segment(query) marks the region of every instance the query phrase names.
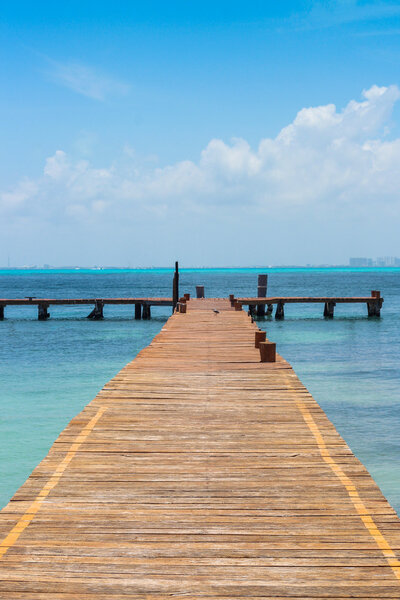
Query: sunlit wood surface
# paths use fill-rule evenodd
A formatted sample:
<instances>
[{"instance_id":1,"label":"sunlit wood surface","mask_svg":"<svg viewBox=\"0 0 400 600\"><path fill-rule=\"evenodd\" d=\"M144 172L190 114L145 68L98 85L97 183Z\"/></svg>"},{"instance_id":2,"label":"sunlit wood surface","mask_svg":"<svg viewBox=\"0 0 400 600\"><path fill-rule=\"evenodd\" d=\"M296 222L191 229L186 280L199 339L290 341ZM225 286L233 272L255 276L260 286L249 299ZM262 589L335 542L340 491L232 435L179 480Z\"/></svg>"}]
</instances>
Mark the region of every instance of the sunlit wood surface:
<instances>
[{"instance_id":1,"label":"sunlit wood surface","mask_svg":"<svg viewBox=\"0 0 400 600\"><path fill-rule=\"evenodd\" d=\"M365 468L356 458L288 364L279 355L276 363L260 363L259 351L254 348L255 325L243 311L234 311L227 300L205 299L188 301L187 314L173 314L154 341L117 375L59 436L48 454L0 514L0 598L32 600L168 600L287 599L400 598L400 562L395 558L400 549L400 521Z\"/></svg>"}]
</instances>

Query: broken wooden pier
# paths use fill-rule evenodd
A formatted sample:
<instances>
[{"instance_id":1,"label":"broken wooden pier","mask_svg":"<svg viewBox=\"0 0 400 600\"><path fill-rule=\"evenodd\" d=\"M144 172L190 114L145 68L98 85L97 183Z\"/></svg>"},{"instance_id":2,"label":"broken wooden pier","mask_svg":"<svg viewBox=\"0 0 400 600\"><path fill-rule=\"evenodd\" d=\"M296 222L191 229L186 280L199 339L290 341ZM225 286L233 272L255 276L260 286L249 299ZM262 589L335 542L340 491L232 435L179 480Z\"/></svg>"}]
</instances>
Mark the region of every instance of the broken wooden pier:
<instances>
[{"instance_id":1,"label":"broken wooden pier","mask_svg":"<svg viewBox=\"0 0 400 600\"><path fill-rule=\"evenodd\" d=\"M175 312L149 346L109 382L91 403L65 428L37 468L0 513L0 596L2 600L230 600L347 599L394 600L400 598L400 520L373 480L286 361L270 349L263 363L260 345L269 343L249 316L223 299L188 300L183 311Z\"/></svg>"},{"instance_id":2,"label":"broken wooden pier","mask_svg":"<svg viewBox=\"0 0 400 600\"><path fill-rule=\"evenodd\" d=\"M284 308L285 304L302 303L319 303L324 305L323 316L329 318L333 318L336 304L365 304L367 308L367 313L368 317L379 317L382 305L384 300L381 296L380 291L372 290L371 296L359 297L266 297L262 298L258 297L241 297L236 299L232 296L231 301L236 302L249 307L249 311L251 315L255 315L257 307L263 306L267 308L266 312L260 314L272 315L273 311L273 306L276 304L275 319L284 319ZM256 316L260 316L259 310Z\"/></svg>"},{"instance_id":3,"label":"broken wooden pier","mask_svg":"<svg viewBox=\"0 0 400 600\"><path fill-rule=\"evenodd\" d=\"M134 315L135 319L149 319L151 316L151 306L173 306L173 302L172 298L76 298L52 299L28 297L23 299L0 299L0 320L4 319L6 306L37 306L39 320L46 320L50 317L49 306L80 305L94 305L93 310L89 313L88 318L97 319L102 319L104 315L104 305L134 305Z\"/></svg>"}]
</instances>

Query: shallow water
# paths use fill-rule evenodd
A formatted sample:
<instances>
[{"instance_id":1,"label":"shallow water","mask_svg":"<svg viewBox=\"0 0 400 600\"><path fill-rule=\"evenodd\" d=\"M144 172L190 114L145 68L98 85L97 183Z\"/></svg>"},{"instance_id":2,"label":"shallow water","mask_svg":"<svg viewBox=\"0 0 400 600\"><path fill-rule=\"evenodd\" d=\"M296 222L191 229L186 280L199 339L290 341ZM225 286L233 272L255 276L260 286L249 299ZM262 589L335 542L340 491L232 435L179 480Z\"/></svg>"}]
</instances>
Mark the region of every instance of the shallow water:
<instances>
[{"instance_id":1,"label":"shallow water","mask_svg":"<svg viewBox=\"0 0 400 600\"><path fill-rule=\"evenodd\" d=\"M367 319L365 305L337 305L334 320L322 319L322 305L286 305L283 323L267 317L263 322L270 339L277 342L278 351L291 363L302 380L327 413L354 452L367 467L393 506L400 514L400 441L400 269L346 270L268 269L212 270L181 270L181 291L194 293L196 284L205 284L206 296L256 295L257 272L269 272L268 295L369 295L371 289L380 289L385 300L381 319ZM6 307L6 318L0 325L0 506L4 505L45 455L59 433L74 415L90 401L106 382L152 340L170 314L171 308L153 308L151 321L133 321L133 307L106 306L104 321L86 320L90 307L50 307L51 318L44 322L38 322L36 308ZM0 297L23 297L29 295L50 297L171 296L172 272L162 269L130 271L0 271Z\"/></svg>"}]
</instances>

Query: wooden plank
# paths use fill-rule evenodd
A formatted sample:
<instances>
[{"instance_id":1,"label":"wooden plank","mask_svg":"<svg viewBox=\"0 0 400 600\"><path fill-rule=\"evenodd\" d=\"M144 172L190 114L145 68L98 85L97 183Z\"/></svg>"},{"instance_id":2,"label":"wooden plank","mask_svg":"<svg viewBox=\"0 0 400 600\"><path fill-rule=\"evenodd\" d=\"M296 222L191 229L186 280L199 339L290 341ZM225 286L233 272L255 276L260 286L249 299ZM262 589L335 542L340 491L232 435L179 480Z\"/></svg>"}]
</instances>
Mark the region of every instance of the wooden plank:
<instances>
[{"instance_id":1,"label":"wooden plank","mask_svg":"<svg viewBox=\"0 0 400 600\"><path fill-rule=\"evenodd\" d=\"M0 514L0 598L19 600L99 600L112 599L158 600L231 599L264 600L342 598L396 599L400 597L400 520L366 471L282 356L274 363L262 363L254 343L257 327L243 311L234 311L227 300L209 298L189 300L186 314L175 313L148 347L142 350L61 433L46 456Z\"/></svg>"},{"instance_id":2,"label":"wooden plank","mask_svg":"<svg viewBox=\"0 0 400 600\"><path fill-rule=\"evenodd\" d=\"M384 299L370 296L350 297L288 297L281 296L277 297L262 298L254 297L241 297L236 299L244 305L274 304L278 304L279 302L288 303L356 303L366 303L370 302L375 303L382 303Z\"/></svg>"}]
</instances>

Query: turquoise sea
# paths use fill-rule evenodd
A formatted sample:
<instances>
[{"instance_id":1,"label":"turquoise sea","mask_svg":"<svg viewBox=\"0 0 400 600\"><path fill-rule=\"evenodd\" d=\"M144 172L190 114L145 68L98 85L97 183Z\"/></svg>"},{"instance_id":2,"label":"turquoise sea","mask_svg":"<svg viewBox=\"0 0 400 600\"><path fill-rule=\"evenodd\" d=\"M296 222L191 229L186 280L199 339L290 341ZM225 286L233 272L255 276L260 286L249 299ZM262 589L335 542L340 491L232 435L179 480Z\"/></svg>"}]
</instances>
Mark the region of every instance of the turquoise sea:
<instances>
[{"instance_id":1,"label":"turquoise sea","mask_svg":"<svg viewBox=\"0 0 400 600\"><path fill-rule=\"evenodd\" d=\"M372 289L380 289L385 299L381 318L367 318L365 305L337 305L334 320L323 319L321 305L289 305L285 307L285 320L281 322L266 317L261 326L266 328L270 339L277 342L278 351L291 363L302 380L326 412L355 453L367 467L393 506L400 512L400 269L189 269L181 271L180 290L194 294L196 284L205 284L206 296L256 295L257 273L269 273L268 291L269 295L368 295ZM0 324L0 506L4 505L45 455L59 433L76 413L91 400L106 382L152 340L170 314L171 308L153 308L151 321L133 321L133 307L106 306L103 322L85 319L90 307L51 307L51 318L45 322L38 322L36 309L6 307L6 320ZM0 271L0 297L22 297L30 295L41 297L171 296L172 271L164 269L148 270L64 270Z\"/></svg>"}]
</instances>

